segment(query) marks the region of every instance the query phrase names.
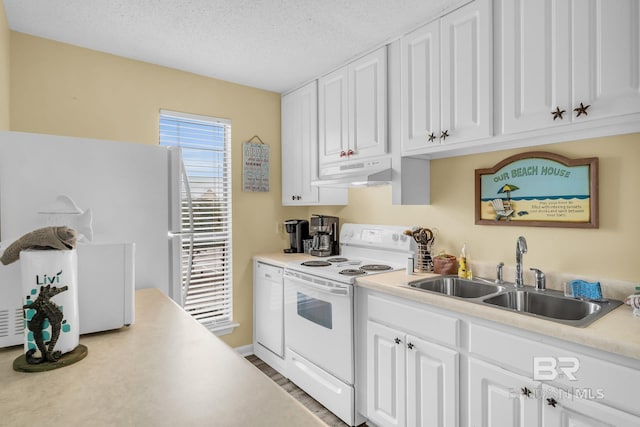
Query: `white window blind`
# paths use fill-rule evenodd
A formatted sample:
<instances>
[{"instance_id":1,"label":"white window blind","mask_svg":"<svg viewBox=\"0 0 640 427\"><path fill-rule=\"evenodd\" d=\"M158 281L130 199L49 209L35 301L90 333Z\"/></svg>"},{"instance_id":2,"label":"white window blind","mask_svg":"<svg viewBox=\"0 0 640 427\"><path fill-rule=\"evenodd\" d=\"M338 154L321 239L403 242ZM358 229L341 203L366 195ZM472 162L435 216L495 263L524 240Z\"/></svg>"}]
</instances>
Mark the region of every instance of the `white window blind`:
<instances>
[{"instance_id":1,"label":"white window blind","mask_svg":"<svg viewBox=\"0 0 640 427\"><path fill-rule=\"evenodd\" d=\"M185 174L181 186L181 232L183 236L181 253L183 301L183 308L212 331L229 327L232 321L232 308L231 205L231 122L227 120L161 110L160 115L160 145L169 147L176 146L181 148Z\"/></svg>"}]
</instances>

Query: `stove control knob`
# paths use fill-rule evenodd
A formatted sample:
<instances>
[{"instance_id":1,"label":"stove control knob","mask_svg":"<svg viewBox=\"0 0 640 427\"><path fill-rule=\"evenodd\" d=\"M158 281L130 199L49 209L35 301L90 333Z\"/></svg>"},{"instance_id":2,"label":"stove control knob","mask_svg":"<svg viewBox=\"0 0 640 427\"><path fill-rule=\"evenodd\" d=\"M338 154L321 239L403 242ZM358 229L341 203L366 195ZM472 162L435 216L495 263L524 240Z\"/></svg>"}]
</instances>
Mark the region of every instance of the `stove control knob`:
<instances>
[{"instance_id":1,"label":"stove control knob","mask_svg":"<svg viewBox=\"0 0 640 427\"><path fill-rule=\"evenodd\" d=\"M395 242L397 242L399 238L399 235L397 233L393 233L395 234L392 234L392 240Z\"/></svg>"},{"instance_id":2,"label":"stove control knob","mask_svg":"<svg viewBox=\"0 0 640 427\"><path fill-rule=\"evenodd\" d=\"M408 236L407 236L403 234L400 235L400 239L402 242L406 241Z\"/></svg>"}]
</instances>

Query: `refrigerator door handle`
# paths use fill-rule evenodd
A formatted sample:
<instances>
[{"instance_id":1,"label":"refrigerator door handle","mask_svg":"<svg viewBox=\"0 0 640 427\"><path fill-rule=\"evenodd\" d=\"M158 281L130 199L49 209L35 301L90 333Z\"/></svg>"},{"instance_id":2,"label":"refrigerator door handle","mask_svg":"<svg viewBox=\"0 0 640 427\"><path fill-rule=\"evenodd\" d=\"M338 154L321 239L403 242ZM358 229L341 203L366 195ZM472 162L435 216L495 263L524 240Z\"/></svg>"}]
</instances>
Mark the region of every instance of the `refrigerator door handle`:
<instances>
[{"instance_id":1,"label":"refrigerator door handle","mask_svg":"<svg viewBox=\"0 0 640 427\"><path fill-rule=\"evenodd\" d=\"M183 231L181 232L169 232L168 235L170 238L177 237L186 237L193 236L195 233L187 231Z\"/></svg>"},{"instance_id":2,"label":"refrigerator door handle","mask_svg":"<svg viewBox=\"0 0 640 427\"><path fill-rule=\"evenodd\" d=\"M194 219L192 195L186 170L182 156L180 156L181 169L184 186L187 199L189 230L189 244L186 277L182 287L182 293L181 298L182 306L184 308L191 281L194 251Z\"/></svg>"},{"instance_id":3,"label":"refrigerator door handle","mask_svg":"<svg viewBox=\"0 0 640 427\"><path fill-rule=\"evenodd\" d=\"M171 203L170 209L171 213L171 229L175 231L169 231L168 236L179 241L179 247L175 248L173 252L174 259L172 263L174 269L174 299L179 299L180 306L184 307L191 282L194 251L194 220L193 203L190 185L182 154L182 148L177 146L169 148L170 169L172 178L170 183ZM184 227L183 194L186 202L187 227ZM186 249L186 266L183 265L184 249ZM188 239L188 244L184 247L183 239Z\"/></svg>"}]
</instances>

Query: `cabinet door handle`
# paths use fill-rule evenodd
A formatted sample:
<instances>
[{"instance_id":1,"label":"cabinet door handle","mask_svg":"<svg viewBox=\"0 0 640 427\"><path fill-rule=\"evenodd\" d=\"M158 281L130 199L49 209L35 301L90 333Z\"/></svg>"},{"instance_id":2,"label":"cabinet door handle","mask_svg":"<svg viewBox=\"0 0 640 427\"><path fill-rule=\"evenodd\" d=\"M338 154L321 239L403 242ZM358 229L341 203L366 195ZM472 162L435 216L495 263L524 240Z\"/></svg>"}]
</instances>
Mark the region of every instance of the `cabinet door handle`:
<instances>
[{"instance_id":1,"label":"cabinet door handle","mask_svg":"<svg viewBox=\"0 0 640 427\"><path fill-rule=\"evenodd\" d=\"M293 196L292 194L291 199L295 201L296 200L296 196L294 194Z\"/></svg>"},{"instance_id":2,"label":"cabinet door handle","mask_svg":"<svg viewBox=\"0 0 640 427\"><path fill-rule=\"evenodd\" d=\"M449 137L448 130L444 130L444 132L443 130L440 136L440 139L444 140L442 141L446 140L447 137Z\"/></svg>"},{"instance_id":3,"label":"cabinet door handle","mask_svg":"<svg viewBox=\"0 0 640 427\"><path fill-rule=\"evenodd\" d=\"M349 149L347 153L347 156L350 156L355 154L354 150L350 149Z\"/></svg>"},{"instance_id":4,"label":"cabinet door handle","mask_svg":"<svg viewBox=\"0 0 640 427\"><path fill-rule=\"evenodd\" d=\"M554 398L547 398L547 404L555 408L558 403Z\"/></svg>"},{"instance_id":5,"label":"cabinet door handle","mask_svg":"<svg viewBox=\"0 0 640 427\"><path fill-rule=\"evenodd\" d=\"M530 391L527 387L523 387L522 389L521 387L521 391L524 396L529 397L531 396L531 389Z\"/></svg>"},{"instance_id":6,"label":"cabinet door handle","mask_svg":"<svg viewBox=\"0 0 640 427\"><path fill-rule=\"evenodd\" d=\"M428 134L428 141L431 142L435 142L433 141L437 138L436 137L435 133L431 132L432 133Z\"/></svg>"},{"instance_id":7,"label":"cabinet door handle","mask_svg":"<svg viewBox=\"0 0 640 427\"><path fill-rule=\"evenodd\" d=\"M414 346L410 341L407 345L409 349L413 349L414 347Z\"/></svg>"},{"instance_id":8,"label":"cabinet door handle","mask_svg":"<svg viewBox=\"0 0 640 427\"><path fill-rule=\"evenodd\" d=\"M557 106L556 110L552 111L551 114L553 115L553 119L554 121L557 119L563 120L563 115L566 111L565 110L561 110L559 106Z\"/></svg>"},{"instance_id":9,"label":"cabinet door handle","mask_svg":"<svg viewBox=\"0 0 640 427\"><path fill-rule=\"evenodd\" d=\"M400 339L396 337L394 340L394 341L396 344L400 344L401 342L401 340Z\"/></svg>"},{"instance_id":10,"label":"cabinet door handle","mask_svg":"<svg viewBox=\"0 0 640 427\"><path fill-rule=\"evenodd\" d=\"M586 105L586 106L581 102L579 107L575 108L574 110L577 114L576 113L576 117L581 117L579 116L583 115L587 116L588 114L587 110L590 106L591 105Z\"/></svg>"},{"instance_id":11,"label":"cabinet door handle","mask_svg":"<svg viewBox=\"0 0 640 427\"><path fill-rule=\"evenodd\" d=\"M341 158L347 156L347 153L345 151L341 151L340 154L340 156Z\"/></svg>"}]
</instances>

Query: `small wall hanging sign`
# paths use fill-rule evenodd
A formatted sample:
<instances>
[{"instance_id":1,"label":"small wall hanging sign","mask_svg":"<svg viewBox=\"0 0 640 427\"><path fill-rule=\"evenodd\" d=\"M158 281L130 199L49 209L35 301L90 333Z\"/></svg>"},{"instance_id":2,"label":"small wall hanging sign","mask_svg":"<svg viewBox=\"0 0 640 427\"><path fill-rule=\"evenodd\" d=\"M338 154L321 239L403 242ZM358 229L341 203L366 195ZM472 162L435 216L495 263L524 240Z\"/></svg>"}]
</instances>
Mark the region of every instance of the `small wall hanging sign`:
<instances>
[{"instance_id":1,"label":"small wall hanging sign","mask_svg":"<svg viewBox=\"0 0 640 427\"><path fill-rule=\"evenodd\" d=\"M529 152L515 155L505 159L490 168L475 170L475 224L491 225L534 226L584 228L598 228L598 158L571 159L549 152Z\"/></svg>"},{"instance_id":2,"label":"small wall hanging sign","mask_svg":"<svg viewBox=\"0 0 640 427\"><path fill-rule=\"evenodd\" d=\"M270 158L269 160L270 151L269 146L266 144L256 135L248 141L243 143L243 191L252 192L269 192L270 183L269 172ZM257 139L260 143L253 143L253 139Z\"/></svg>"}]
</instances>

